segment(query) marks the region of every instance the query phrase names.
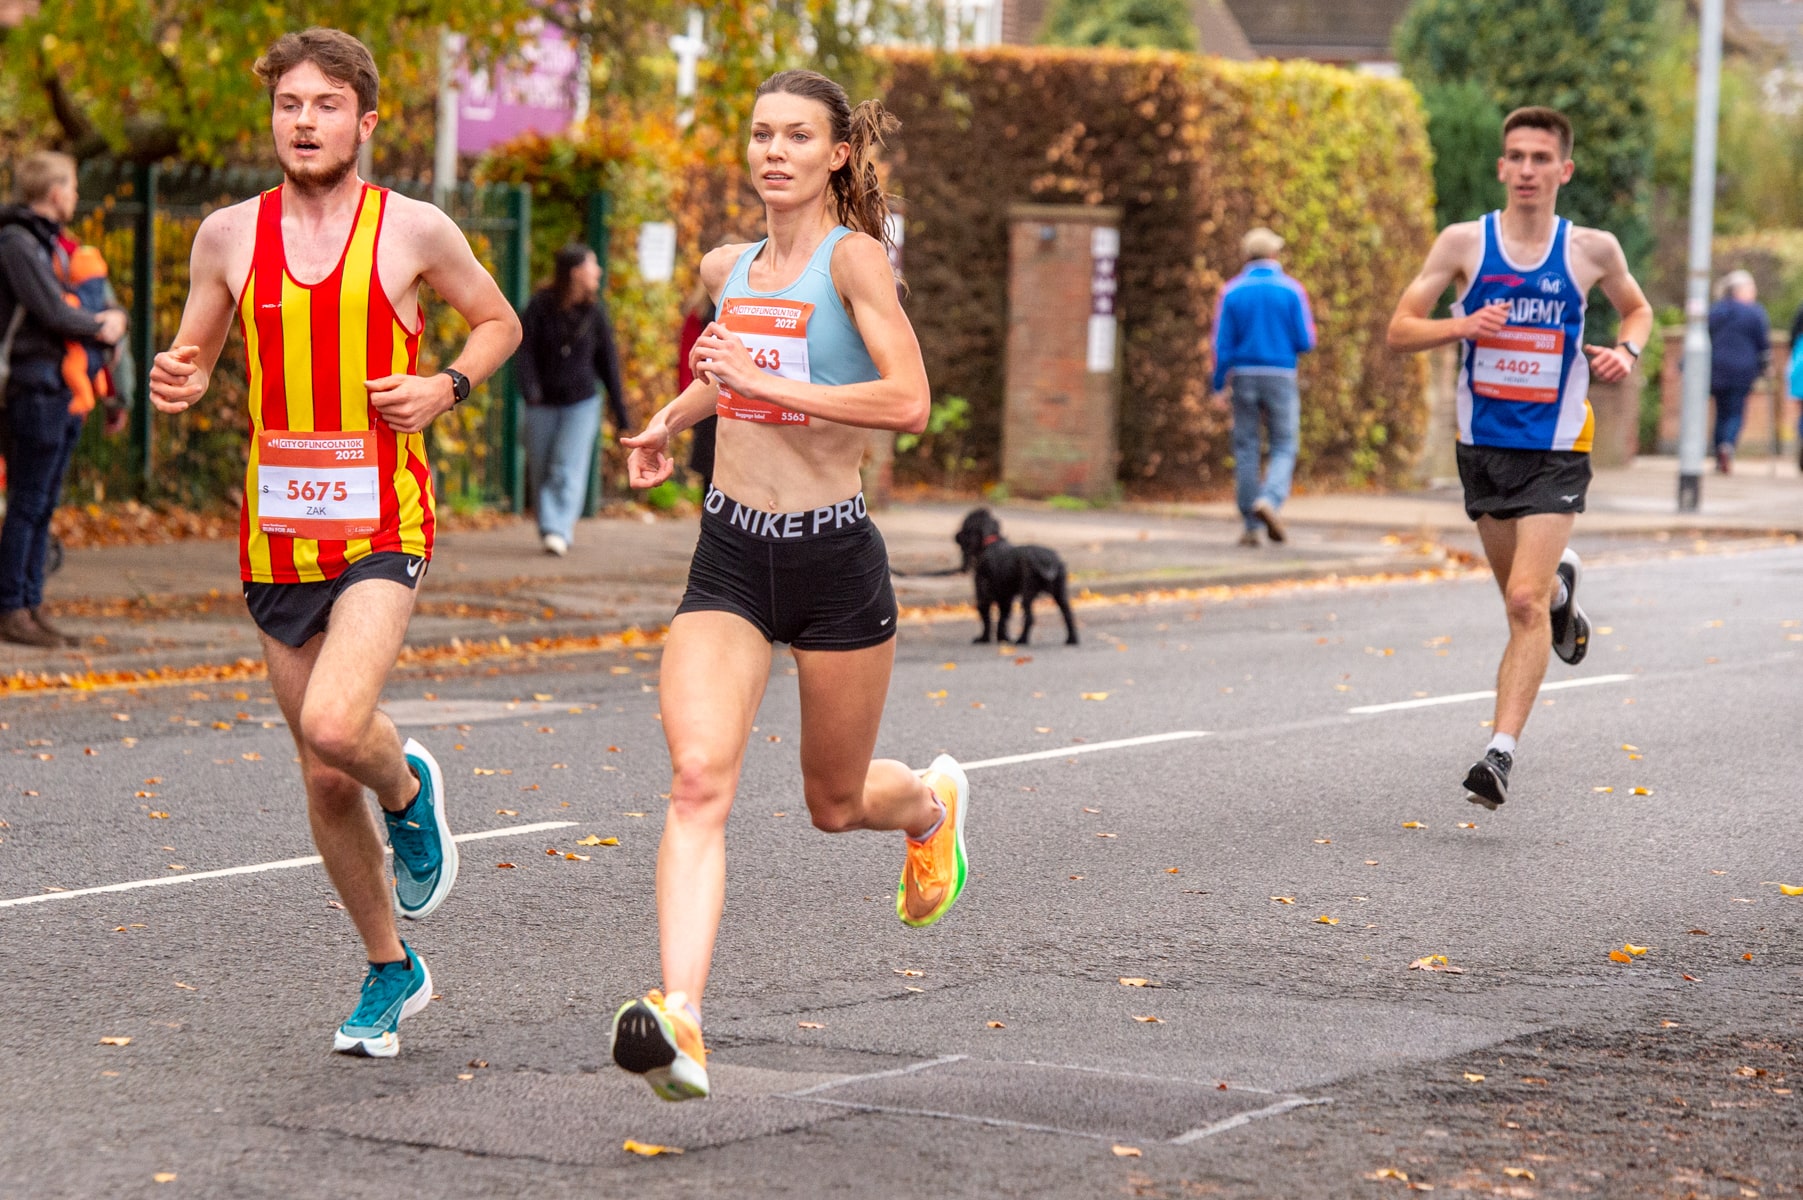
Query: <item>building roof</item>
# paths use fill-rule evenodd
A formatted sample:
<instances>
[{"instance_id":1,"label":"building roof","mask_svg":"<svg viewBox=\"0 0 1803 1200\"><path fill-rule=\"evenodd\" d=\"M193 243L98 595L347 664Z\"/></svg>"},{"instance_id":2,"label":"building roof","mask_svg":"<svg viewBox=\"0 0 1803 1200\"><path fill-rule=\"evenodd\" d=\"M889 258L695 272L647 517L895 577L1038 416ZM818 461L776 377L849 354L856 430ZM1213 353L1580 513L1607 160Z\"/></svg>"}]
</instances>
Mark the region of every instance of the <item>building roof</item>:
<instances>
[{"instance_id":1,"label":"building roof","mask_svg":"<svg viewBox=\"0 0 1803 1200\"><path fill-rule=\"evenodd\" d=\"M1258 55L1279 58L1304 58L1336 63L1392 61L1391 39L1395 28L1413 0L1223 0Z\"/></svg>"}]
</instances>

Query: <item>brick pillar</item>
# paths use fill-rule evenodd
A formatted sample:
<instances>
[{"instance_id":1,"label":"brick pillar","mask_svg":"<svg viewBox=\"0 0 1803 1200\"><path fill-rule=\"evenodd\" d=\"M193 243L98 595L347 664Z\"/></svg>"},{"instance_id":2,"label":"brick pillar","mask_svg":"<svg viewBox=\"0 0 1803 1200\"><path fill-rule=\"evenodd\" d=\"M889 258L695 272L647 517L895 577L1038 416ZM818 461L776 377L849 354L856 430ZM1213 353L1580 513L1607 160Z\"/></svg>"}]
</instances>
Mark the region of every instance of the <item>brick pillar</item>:
<instances>
[{"instance_id":1,"label":"brick pillar","mask_svg":"<svg viewBox=\"0 0 1803 1200\"><path fill-rule=\"evenodd\" d=\"M1014 205L1010 209L1010 287L1001 475L1011 494L1026 497L1070 495L1103 500L1116 495L1120 357L1118 316L1114 307L1121 209L1101 206Z\"/></svg>"}]
</instances>

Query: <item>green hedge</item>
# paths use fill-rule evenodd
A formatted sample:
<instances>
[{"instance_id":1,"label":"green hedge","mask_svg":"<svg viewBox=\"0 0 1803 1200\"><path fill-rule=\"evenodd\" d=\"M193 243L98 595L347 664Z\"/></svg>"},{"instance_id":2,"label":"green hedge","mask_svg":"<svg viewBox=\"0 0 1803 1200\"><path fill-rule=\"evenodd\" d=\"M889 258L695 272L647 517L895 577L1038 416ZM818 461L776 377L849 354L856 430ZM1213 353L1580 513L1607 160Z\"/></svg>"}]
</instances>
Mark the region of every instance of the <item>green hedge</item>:
<instances>
[{"instance_id":1,"label":"green hedge","mask_svg":"<svg viewBox=\"0 0 1803 1200\"><path fill-rule=\"evenodd\" d=\"M998 464L1007 314L1007 206L1017 201L1119 205L1124 209L1119 277L1125 365L1120 478L1135 493L1159 494L1218 484L1229 478L1228 417L1208 404L1210 320L1217 290L1239 267L1238 238L1253 225L1269 224L1289 240L1285 265L1310 289L1321 348L1304 360L1301 475L1316 484L1363 485L1401 478L1418 448L1427 418L1423 368L1384 349L1383 334L1393 303L1424 256L1433 235L1430 157L1419 100L1409 85L1310 64L1239 63L1170 53L1000 48L954 56L918 51L887 52L888 103L904 123L891 145L891 184L907 201L908 310L921 339L936 396L966 396L972 405L968 442L989 474ZM903 473L931 476L933 447L897 462Z\"/></svg>"}]
</instances>

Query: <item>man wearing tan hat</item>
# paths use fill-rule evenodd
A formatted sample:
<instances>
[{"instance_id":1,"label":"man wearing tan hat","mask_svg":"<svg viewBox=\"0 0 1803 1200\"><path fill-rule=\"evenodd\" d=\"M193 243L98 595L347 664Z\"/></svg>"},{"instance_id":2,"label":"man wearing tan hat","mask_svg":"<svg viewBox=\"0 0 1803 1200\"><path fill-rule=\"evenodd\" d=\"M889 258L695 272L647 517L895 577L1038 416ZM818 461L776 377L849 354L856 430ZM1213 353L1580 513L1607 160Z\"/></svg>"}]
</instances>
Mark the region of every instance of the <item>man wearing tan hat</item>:
<instances>
[{"instance_id":1,"label":"man wearing tan hat","mask_svg":"<svg viewBox=\"0 0 1803 1200\"><path fill-rule=\"evenodd\" d=\"M1237 503L1244 522L1240 545L1259 546L1261 524L1273 542L1284 542L1286 534L1279 512L1289 493L1298 447L1299 401L1296 366L1299 355L1315 348L1316 336L1308 295L1300 283L1283 272L1276 258L1285 240L1269 228L1256 227L1244 235L1241 245L1247 265L1224 285L1217 301L1214 336L1213 390L1221 394L1231 380ZM1260 465L1261 427L1269 442L1269 459L1261 479Z\"/></svg>"}]
</instances>

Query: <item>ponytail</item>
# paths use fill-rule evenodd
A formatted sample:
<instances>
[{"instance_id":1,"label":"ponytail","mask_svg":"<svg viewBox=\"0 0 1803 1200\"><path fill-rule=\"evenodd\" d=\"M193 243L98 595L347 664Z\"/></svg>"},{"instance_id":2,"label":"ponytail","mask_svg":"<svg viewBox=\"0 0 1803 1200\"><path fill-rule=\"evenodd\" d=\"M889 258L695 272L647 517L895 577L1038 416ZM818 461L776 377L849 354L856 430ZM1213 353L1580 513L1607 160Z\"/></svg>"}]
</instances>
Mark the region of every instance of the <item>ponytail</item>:
<instances>
[{"instance_id":1,"label":"ponytail","mask_svg":"<svg viewBox=\"0 0 1803 1200\"><path fill-rule=\"evenodd\" d=\"M846 164L832 174L830 182L841 223L879 241L888 252L894 250L889 221L889 198L883 191L875 163L875 152L883 146L885 135L899 130L900 122L884 108L880 101L872 99L858 104L851 112L847 139L851 151Z\"/></svg>"}]
</instances>

